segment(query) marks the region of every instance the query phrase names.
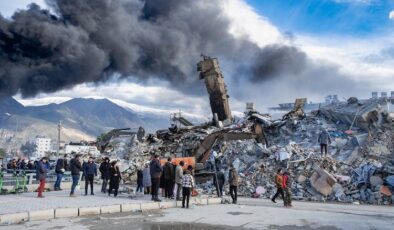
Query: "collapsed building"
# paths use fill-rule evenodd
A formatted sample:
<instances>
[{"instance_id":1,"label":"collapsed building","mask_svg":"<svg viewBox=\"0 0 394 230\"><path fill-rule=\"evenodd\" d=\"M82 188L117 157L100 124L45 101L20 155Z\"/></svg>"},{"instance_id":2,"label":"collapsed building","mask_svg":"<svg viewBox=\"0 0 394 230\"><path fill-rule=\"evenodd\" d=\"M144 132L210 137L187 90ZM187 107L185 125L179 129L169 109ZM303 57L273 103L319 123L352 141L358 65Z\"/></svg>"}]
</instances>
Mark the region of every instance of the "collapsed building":
<instances>
[{"instance_id":1,"label":"collapsed building","mask_svg":"<svg viewBox=\"0 0 394 230\"><path fill-rule=\"evenodd\" d=\"M323 201L328 200L344 202L358 202L374 204L392 204L394 199L394 115L384 109L386 101L378 99L360 100L351 97L347 102L337 102L323 106L309 113L302 111L307 99L297 99L294 108L279 119L272 119L269 114L258 113L249 102L244 117L232 117L229 105L227 91L217 58L204 57L198 65L198 70L207 87L213 116L213 122L196 125L184 121L185 126L181 128L174 127L135 139L123 166L123 178L130 182L136 179L136 170L144 165L151 155L158 154L164 157L195 157L196 176L201 177L197 186L199 193L214 194L213 178L214 170L223 170L227 176L229 162L239 171L240 179L239 194L259 198L271 198L275 191L274 175L278 168L282 168L290 172L292 179L292 191L295 199L304 200ZM317 140L321 130L327 130L332 140L329 146L329 155L322 158Z\"/></svg>"}]
</instances>

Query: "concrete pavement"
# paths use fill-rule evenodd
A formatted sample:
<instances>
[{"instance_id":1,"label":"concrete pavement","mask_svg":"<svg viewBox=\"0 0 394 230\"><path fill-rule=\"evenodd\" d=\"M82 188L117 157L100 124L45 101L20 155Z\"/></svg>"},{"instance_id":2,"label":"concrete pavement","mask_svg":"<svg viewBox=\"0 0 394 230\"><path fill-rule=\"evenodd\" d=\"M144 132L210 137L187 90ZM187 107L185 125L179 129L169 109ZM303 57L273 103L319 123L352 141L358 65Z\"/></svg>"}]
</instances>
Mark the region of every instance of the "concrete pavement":
<instances>
[{"instance_id":1,"label":"concrete pavement","mask_svg":"<svg viewBox=\"0 0 394 230\"><path fill-rule=\"evenodd\" d=\"M84 196L84 191L75 192L78 196L74 198L69 197L69 190L57 191L48 192L44 193L45 198L36 198L37 193L23 193L15 195L6 195L0 196L0 215L4 214L26 212L30 211L62 208L93 207L103 205L126 204L133 203L150 202L150 196L139 195L133 199L129 198L129 195L125 195L121 194L117 197L109 196L100 192L100 188L97 186L94 197L90 195Z\"/></svg>"},{"instance_id":2,"label":"concrete pavement","mask_svg":"<svg viewBox=\"0 0 394 230\"><path fill-rule=\"evenodd\" d=\"M352 230L375 229L391 230L394 223L394 208L391 206L376 206L326 203L294 202L294 208L285 208L280 203L274 204L267 200L262 199L240 198L238 205L229 204L223 205L192 206L191 209L174 208L159 210L150 210L143 212L136 212L109 214L105 214L98 216L53 219L49 221L32 221L17 225L0 227L0 230L10 230L35 229L39 230L60 228L69 229L109 229L113 230L124 229L158 229L165 230L169 229L173 230L196 229L235 229L239 230L248 229L340 229Z\"/></svg>"}]
</instances>

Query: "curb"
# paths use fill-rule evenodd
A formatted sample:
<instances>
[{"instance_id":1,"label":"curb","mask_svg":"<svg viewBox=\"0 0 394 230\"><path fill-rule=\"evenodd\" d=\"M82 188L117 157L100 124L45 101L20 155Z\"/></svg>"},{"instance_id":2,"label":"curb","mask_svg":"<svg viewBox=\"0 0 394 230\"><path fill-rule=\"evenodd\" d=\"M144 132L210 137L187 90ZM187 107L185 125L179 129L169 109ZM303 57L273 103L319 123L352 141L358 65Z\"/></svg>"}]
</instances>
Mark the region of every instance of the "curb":
<instances>
[{"instance_id":1,"label":"curb","mask_svg":"<svg viewBox=\"0 0 394 230\"><path fill-rule=\"evenodd\" d=\"M68 218L73 217L95 215L117 213L136 212L140 211L142 212L146 211L173 208L180 207L182 202L172 201L164 201L162 202L131 203L111 205L107 205L95 207L64 208L60 208L44 210L38 210L26 212L7 214L0 215L0 226L7 225L16 224L29 221L42 220L48 220L60 218ZM221 204L221 198L204 198L198 197L190 200L190 204L201 205L206 205Z\"/></svg>"}]
</instances>

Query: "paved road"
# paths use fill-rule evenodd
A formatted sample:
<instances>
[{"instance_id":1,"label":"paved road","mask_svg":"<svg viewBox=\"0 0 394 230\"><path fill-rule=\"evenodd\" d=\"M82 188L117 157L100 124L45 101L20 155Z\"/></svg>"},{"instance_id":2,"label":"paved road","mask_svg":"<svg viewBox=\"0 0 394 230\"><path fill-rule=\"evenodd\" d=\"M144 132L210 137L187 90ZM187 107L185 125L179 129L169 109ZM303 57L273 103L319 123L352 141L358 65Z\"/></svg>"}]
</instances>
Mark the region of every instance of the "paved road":
<instances>
[{"instance_id":1,"label":"paved road","mask_svg":"<svg viewBox=\"0 0 394 230\"><path fill-rule=\"evenodd\" d=\"M122 229L166 230L171 229L179 230L192 229L279 229L288 230L292 229L344 229L348 230L371 229L393 229L394 223L394 208L391 206L373 206L332 204L301 202L295 202L293 209L285 208L278 204L273 204L269 200L253 199L240 199L239 205L221 205L195 206L188 210L179 208L176 208L153 212L106 215L84 218L64 219L60 219L48 221L35 221L16 226L0 227L1 230L44 229L93 229L98 230L103 229L109 229L113 230Z\"/></svg>"}]
</instances>

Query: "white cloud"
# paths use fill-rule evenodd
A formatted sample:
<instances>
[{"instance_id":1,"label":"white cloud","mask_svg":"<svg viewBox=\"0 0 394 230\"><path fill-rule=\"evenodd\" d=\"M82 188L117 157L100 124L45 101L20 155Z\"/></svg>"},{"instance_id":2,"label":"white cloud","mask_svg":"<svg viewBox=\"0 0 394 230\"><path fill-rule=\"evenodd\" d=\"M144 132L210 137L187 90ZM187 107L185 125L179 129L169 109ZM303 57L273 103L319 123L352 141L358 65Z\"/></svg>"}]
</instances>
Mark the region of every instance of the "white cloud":
<instances>
[{"instance_id":1,"label":"white cloud","mask_svg":"<svg viewBox=\"0 0 394 230\"><path fill-rule=\"evenodd\" d=\"M168 115L180 109L186 113L195 114L202 114L206 118L209 113L209 106L208 95L205 97L195 97L167 88L164 86L145 86L125 81L121 81L117 82L112 82L99 85L83 84L77 86L71 89L63 90L50 94L39 94L34 98L24 99L20 97L20 95L15 96L16 99L23 104L32 106L49 104L50 103L61 103L75 97L88 98L107 98L119 103L120 104L123 102L122 106L127 105L126 107L142 112L148 112L157 113L162 112Z\"/></svg>"},{"instance_id":2,"label":"white cloud","mask_svg":"<svg viewBox=\"0 0 394 230\"><path fill-rule=\"evenodd\" d=\"M377 2L377 0L333 0L334 2L339 3L348 3L363 4L371 4Z\"/></svg>"},{"instance_id":3,"label":"white cloud","mask_svg":"<svg viewBox=\"0 0 394 230\"><path fill-rule=\"evenodd\" d=\"M223 10L225 14L231 20L230 29L230 33L237 37L246 37L260 46L279 42L284 39L279 31L275 26L271 24L269 20L256 12L253 8L244 1L238 0L223 0L222 3Z\"/></svg>"},{"instance_id":4,"label":"white cloud","mask_svg":"<svg viewBox=\"0 0 394 230\"><path fill-rule=\"evenodd\" d=\"M392 10L389 14L389 18L390 20L394 20L394 10Z\"/></svg>"}]
</instances>

